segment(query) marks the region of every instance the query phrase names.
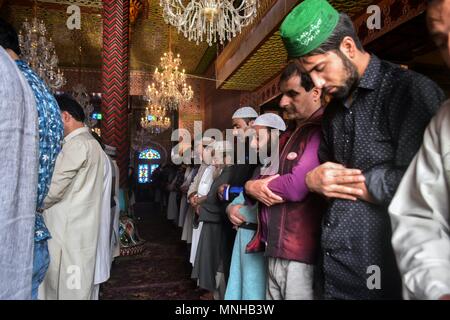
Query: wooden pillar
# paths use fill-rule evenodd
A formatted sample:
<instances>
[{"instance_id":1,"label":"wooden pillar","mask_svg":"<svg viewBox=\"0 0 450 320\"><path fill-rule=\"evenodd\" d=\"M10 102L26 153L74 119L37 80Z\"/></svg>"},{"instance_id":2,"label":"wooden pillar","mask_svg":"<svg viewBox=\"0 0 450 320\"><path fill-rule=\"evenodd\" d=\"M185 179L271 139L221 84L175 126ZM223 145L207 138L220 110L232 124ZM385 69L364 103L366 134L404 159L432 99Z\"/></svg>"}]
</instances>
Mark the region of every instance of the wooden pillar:
<instances>
[{"instance_id":1,"label":"wooden pillar","mask_svg":"<svg viewBox=\"0 0 450 320\"><path fill-rule=\"evenodd\" d=\"M103 115L102 128L102 136L104 143L113 146L117 148L117 160L120 171L120 183L121 187L127 187L127 181L129 158L129 152L130 146L128 132L128 103L129 81L129 0L103 0L103 47L102 54L103 58L102 75L102 111Z\"/></svg>"}]
</instances>

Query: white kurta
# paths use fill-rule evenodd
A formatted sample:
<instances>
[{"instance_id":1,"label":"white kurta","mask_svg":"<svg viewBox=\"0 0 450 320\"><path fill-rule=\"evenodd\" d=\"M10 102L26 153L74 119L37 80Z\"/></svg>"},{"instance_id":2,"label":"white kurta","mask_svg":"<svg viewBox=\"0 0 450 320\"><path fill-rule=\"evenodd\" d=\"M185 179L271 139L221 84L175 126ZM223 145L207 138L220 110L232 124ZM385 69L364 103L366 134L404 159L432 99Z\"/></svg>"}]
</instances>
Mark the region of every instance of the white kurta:
<instances>
[{"instance_id":1,"label":"white kurta","mask_svg":"<svg viewBox=\"0 0 450 320\"><path fill-rule=\"evenodd\" d=\"M86 300L90 299L94 285L94 274L98 241L104 171L104 161L100 145L91 135L88 128L84 127L74 131L65 138L63 148L57 159L49 191L44 203L45 209L44 216L46 224L52 236L48 242L50 258L50 265L46 276L39 290L39 299L63 299Z\"/></svg>"},{"instance_id":2,"label":"white kurta","mask_svg":"<svg viewBox=\"0 0 450 320\"><path fill-rule=\"evenodd\" d=\"M114 257L120 256L120 248L119 225L120 211L119 196L120 192L119 185L120 173L119 168L116 161L112 160L114 175L113 184L114 182L114 197L115 205L112 209L112 219L111 242L111 251L112 261Z\"/></svg>"},{"instance_id":3,"label":"white kurta","mask_svg":"<svg viewBox=\"0 0 450 320\"><path fill-rule=\"evenodd\" d=\"M111 202L112 178L112 168L108 156L103 151L104 168L103 187L101 211L101 215L99 229L99 234L96 258L94 284L97 285L102 283L108 280L110 276L111 260Z\"/></svg>"},{"instance_id":4,"label":"white kurta","mask_svg":"<svg viewBox=\"0 0 450 320\"><path fill-rule=\"evenodd\" d=\"M437 299L445 294L450 294L450 160L450 99L432 120L425 132L424 143L405 174L394 198L389 208L393 229L393 235L392 242L403 279L405 298L416 299Z\"/></svg>"}]
</instances>

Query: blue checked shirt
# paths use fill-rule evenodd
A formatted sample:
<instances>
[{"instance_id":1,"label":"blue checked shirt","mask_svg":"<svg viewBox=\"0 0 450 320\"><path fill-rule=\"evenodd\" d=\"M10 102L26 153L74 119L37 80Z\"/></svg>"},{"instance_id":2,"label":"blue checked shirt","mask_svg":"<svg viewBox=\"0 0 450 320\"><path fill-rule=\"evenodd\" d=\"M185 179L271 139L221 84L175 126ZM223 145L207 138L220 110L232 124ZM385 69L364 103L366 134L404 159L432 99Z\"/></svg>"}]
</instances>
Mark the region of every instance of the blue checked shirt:
<instances>
[{"instance_id":1,"label":"blue checked shirt","mask_svg":"<svg viewBox=\"0 0 450 320\"><path fill-rule=\"evenodd\" d=\"M59 107L51 92L42 79L31 69L27 63L21 60L17 60L16 63L28 82L34 94L38 113L39 139L39 168L38 181L37 204L37 209L41 208L44 200L48 192L56 160L61 148L64 130ZM50 238L50 234L40 213L37 213L35 223L35 242L45 240Z\"/></svg>"}]
</instances>

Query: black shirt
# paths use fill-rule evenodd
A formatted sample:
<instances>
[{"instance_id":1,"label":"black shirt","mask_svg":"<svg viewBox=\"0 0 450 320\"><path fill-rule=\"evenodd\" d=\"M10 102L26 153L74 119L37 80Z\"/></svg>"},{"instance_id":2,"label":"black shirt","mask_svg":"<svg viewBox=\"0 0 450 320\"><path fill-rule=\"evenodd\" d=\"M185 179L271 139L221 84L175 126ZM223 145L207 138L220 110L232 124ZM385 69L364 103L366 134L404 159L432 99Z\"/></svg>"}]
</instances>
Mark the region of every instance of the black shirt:
<instances>
[{"instance_id":1,"label":"black shirt","mask_svg":"<svg viewBox=\"0 0 450 320\"><path fill-rule=\"evenodd\" d=\"M433 82L424 76L372 56L368 66L351 98L352 103L334 100L326 107L323 123L323 138L319 152L321 163L329 161L342 164L349 168L361 169L366 179L367 188L377 204L372 204L359 200L355 202L347 200L332 199L324 220L322 239L325 286L325 298L360 299L401 298L400 281L390 241L391 237L391 228L387 208L393 197L403 175L422 143L424 130L442 102L445 97L441 89ZM368 268L375 265L381 268L381 289L370 290L367 286Z\"/></svg>"}]
</instances>

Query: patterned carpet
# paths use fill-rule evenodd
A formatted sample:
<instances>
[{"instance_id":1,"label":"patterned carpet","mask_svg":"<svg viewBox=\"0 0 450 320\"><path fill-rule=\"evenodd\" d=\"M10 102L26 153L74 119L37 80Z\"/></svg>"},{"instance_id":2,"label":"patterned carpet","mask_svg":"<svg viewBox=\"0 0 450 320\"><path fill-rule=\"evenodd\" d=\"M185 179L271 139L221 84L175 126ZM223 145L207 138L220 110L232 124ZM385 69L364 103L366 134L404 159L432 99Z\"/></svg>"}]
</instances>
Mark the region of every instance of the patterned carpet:
<instances>
[{"instance_id":1,"label":"patterned carpet","mask_svg":"<svg viewBox=\"0 0 450 320\"><path fill-rule=\"evenodd\" d=\"M164 215L160 213L157 206L147 203L138 203L136 206L137 226L140 236L147 241L145 245L145 251L140 255L116 258L113 264L109 281L101 286L100 299L105 300L117 299L130 300L157 300L161 299L168 300L197 300L203 292L196 289L195 281L190 280L191 266L188 260L189 251L186 243L180 240L181 236L181 228L176 227L173 223L168 221Z\"/></svg>"}]
</instances>

